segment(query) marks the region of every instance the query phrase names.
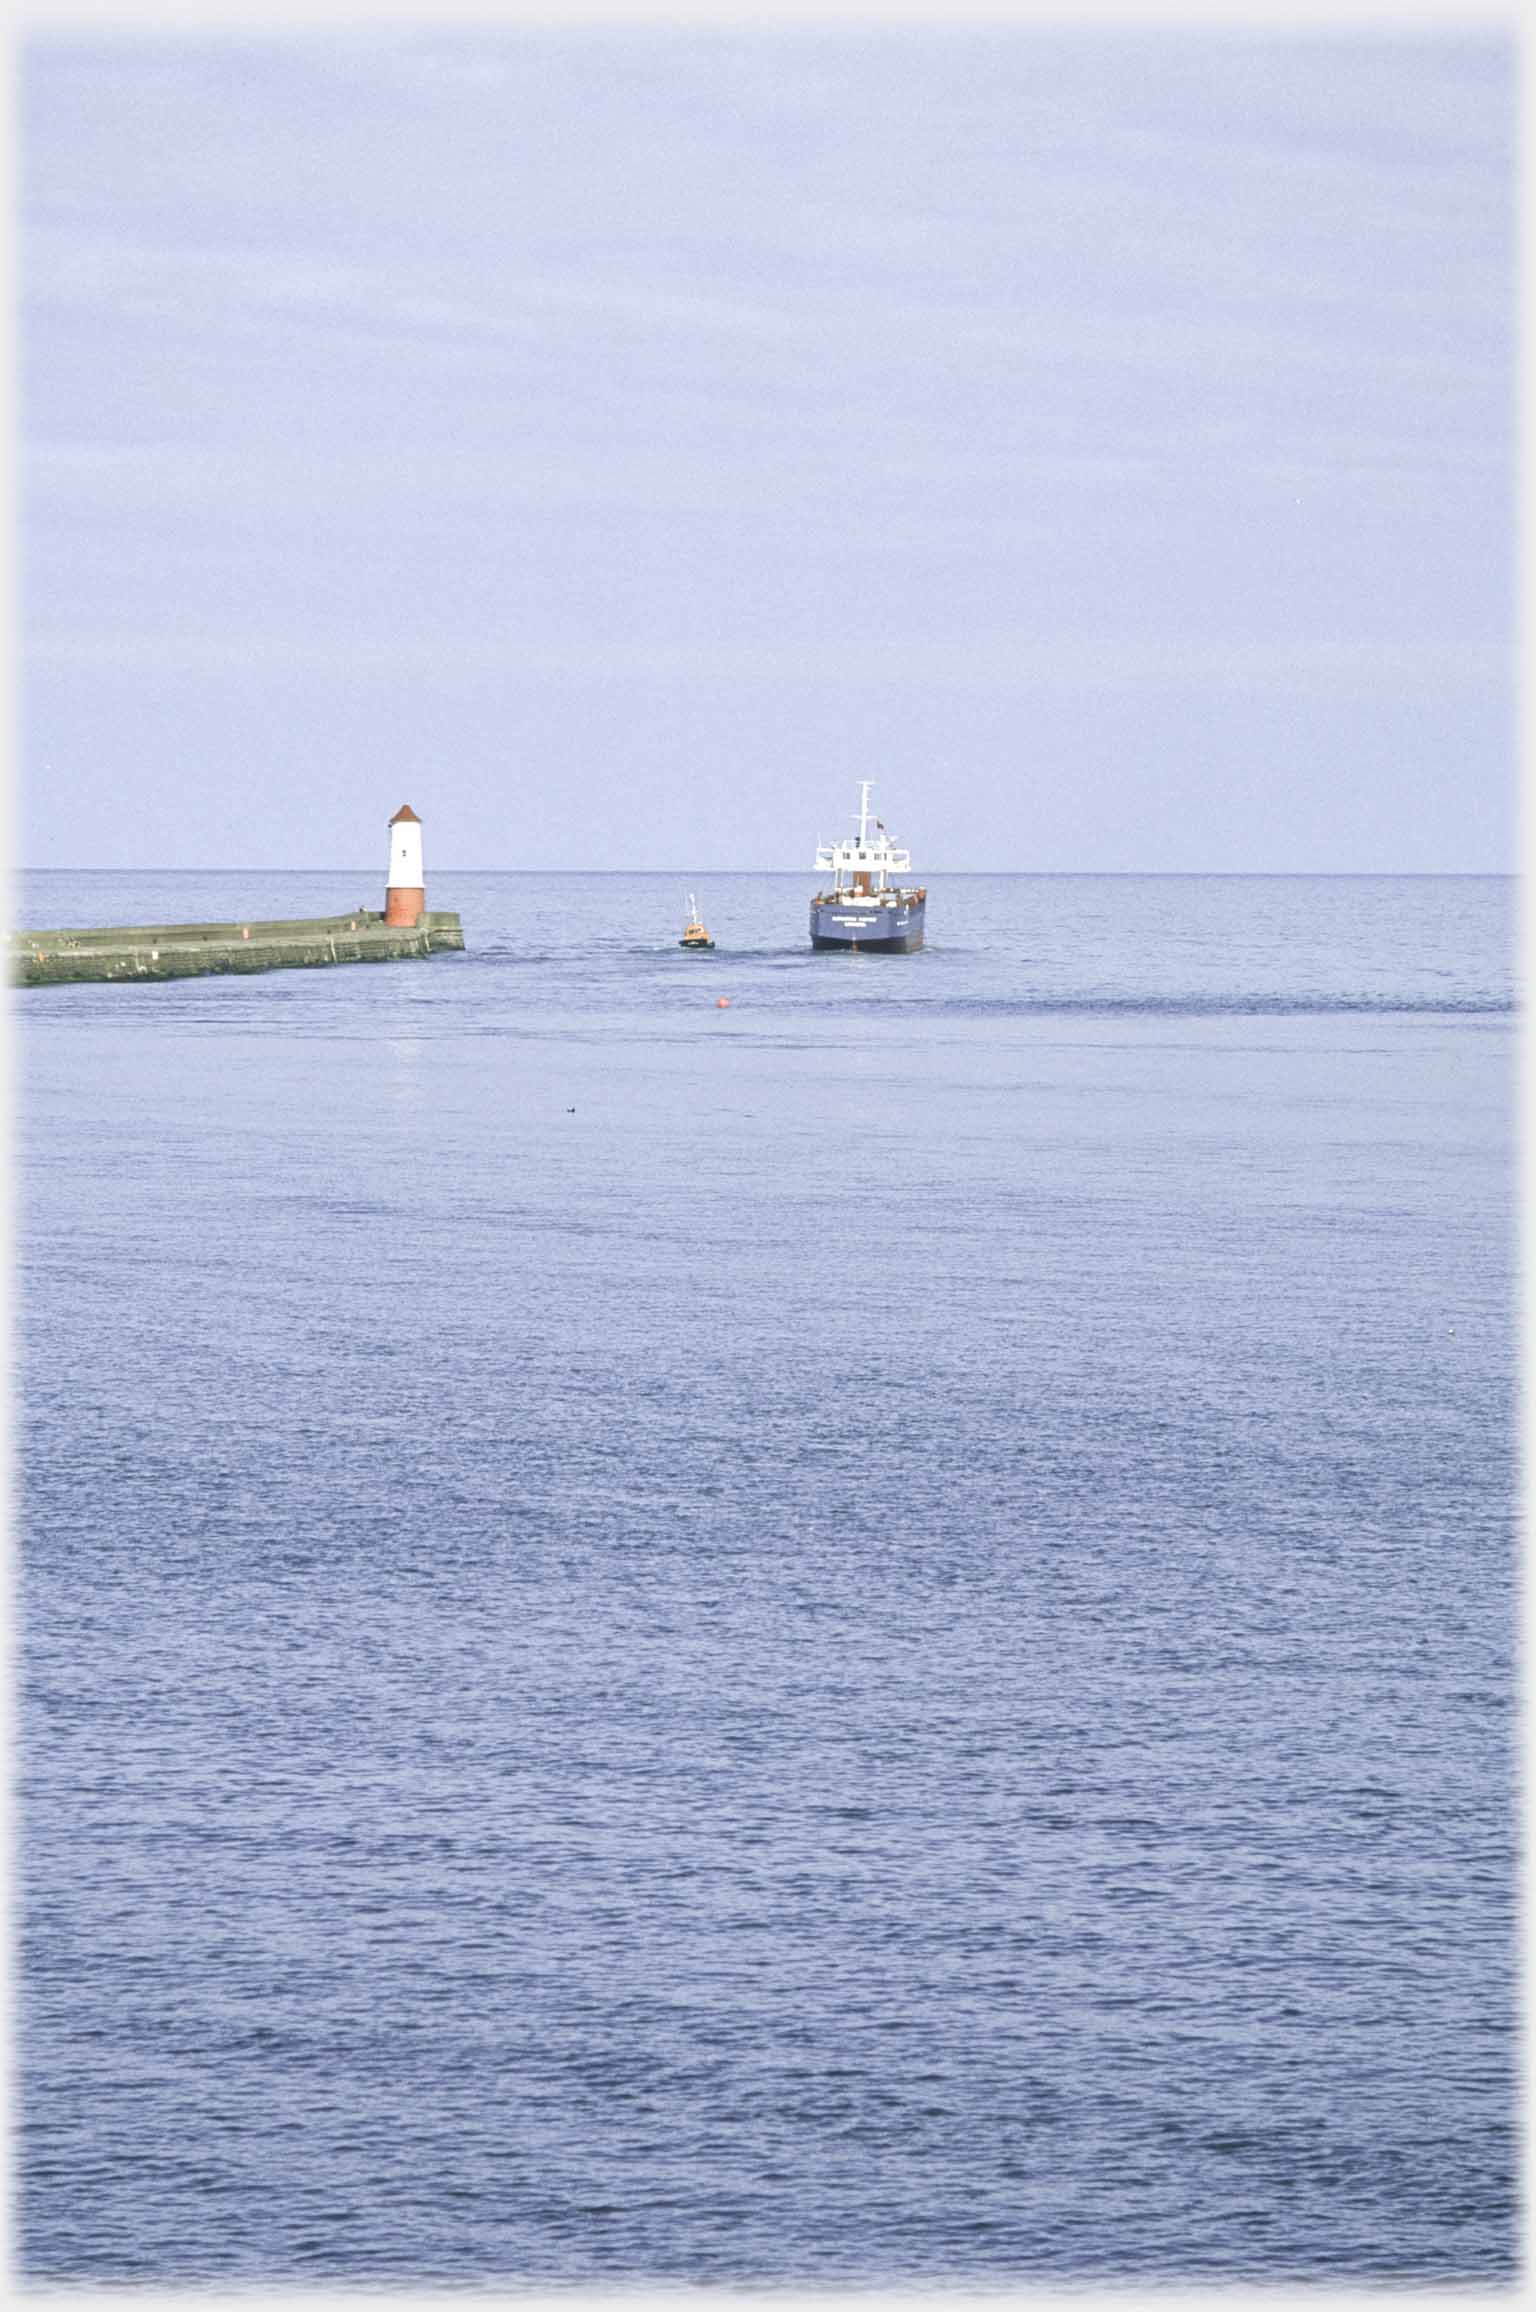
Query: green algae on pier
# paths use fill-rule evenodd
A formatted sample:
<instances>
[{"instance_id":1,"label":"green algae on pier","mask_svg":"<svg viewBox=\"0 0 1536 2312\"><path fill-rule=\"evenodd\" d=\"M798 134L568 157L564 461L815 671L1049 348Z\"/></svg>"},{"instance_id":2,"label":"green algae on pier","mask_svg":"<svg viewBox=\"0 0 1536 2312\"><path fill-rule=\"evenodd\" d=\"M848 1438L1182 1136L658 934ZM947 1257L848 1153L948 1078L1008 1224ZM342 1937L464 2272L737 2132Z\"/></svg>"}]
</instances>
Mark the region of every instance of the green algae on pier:
<instances>
[{"instance_id":1,"label":"green algae on pier","mask_svg":"<svg viewBox=\"0 0 1536 2312\"><path fill-rule=\"evenodd\" d=\"M465 948L458 913L423 910L412 925L386 925L381 914L359 909L347 915L318 919L22 931L11 933L11 979L19 987L71 982L158 979L371 961L405 960Z\"/></svg>"}]
</instances>

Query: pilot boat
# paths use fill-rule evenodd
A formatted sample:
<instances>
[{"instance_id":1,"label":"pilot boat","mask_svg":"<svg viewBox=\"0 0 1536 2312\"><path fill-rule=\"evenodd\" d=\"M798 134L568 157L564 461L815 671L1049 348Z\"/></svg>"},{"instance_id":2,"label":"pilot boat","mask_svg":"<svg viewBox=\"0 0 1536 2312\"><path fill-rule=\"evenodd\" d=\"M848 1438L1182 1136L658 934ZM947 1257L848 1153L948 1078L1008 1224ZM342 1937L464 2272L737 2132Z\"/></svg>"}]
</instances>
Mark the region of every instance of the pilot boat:
<instances>
[{"instance_id":1,"label":"pilot boat","mask_svg":"<svg viewBox=\"0 0 1536 2312\"><path fill-rule=\"evenodd\" d=\"M703 922L699 919L695 896L691 892L688 896L688 919L678 944L682 949L694 951L712 951L715 944Z\"/></svg>"}]
</instances>

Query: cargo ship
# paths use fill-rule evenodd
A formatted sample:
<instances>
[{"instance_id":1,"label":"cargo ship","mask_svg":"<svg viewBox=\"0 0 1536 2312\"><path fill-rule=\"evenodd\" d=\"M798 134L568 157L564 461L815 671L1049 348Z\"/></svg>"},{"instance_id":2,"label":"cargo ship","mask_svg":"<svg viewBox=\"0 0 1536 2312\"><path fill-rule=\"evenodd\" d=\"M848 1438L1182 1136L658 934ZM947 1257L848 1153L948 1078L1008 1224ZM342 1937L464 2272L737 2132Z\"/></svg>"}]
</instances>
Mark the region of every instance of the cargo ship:
<instances>
[{"instance_id":1,"label":"cargo ship","mask_svg":"<svg viewBox=\"0 0 1536 2312\"><path fill-rule=\"evenodd\" d=\"M857 834L843 842L818 847L815 868L832 876L831 886L820 890L811 901L810 934L813 948L894 954L914 952L924 944L925 888L900 884L899 877L910 870L910 853L893 845L882 821L870 814L869 797L873 781L861 782Z\"/></svg>"}]
</instances>

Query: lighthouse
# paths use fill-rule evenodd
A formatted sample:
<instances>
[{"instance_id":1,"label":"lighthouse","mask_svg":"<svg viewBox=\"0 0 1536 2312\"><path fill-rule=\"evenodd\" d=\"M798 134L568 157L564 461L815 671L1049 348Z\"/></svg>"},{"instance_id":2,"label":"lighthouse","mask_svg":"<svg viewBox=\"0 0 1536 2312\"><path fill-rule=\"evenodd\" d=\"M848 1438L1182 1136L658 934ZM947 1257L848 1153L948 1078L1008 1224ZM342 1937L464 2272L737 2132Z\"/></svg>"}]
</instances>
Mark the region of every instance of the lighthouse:
<instances>
[{"instance_id":1,"label":"lighthouse","mask_svg":"<svg viewBox=\"0 0 1536 2312\"><path fill-rule=\"evenodd\" d=\"M404 805L394 816L389 825L389 859L384 920L386 926L414 927L425 908L421 822L409 805Z\"/></svg>"}]
</instances>

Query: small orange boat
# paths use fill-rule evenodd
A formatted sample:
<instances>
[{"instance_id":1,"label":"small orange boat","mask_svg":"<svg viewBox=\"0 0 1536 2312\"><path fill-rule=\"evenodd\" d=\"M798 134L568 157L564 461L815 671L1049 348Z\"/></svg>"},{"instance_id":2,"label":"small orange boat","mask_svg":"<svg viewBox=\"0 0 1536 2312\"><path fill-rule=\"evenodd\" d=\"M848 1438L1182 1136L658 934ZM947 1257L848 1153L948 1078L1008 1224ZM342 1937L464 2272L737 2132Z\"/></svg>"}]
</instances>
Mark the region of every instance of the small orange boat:
<instances>
[{"instance_id":1,"label":"small orange boat","mask_svg":"<svg viewBox=\"0 0 1536 2312\"><path fill-rule=\"evenodd\" d=\"M699 919L695 897L691 892L688 896L688 918L679 945L682 949L694 951L712 951L715 944L703 922Z\"/></svg>"}]
</instances>

